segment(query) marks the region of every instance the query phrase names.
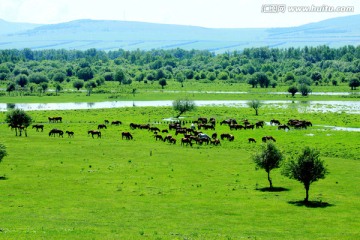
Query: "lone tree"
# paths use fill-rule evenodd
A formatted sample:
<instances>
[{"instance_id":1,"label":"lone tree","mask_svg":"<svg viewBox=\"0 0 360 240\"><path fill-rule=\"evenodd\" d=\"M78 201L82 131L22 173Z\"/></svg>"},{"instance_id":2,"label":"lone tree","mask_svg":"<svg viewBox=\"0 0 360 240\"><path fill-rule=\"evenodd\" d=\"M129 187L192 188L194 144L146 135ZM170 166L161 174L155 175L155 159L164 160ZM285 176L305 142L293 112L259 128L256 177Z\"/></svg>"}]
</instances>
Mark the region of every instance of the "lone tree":
<instances>
[{"instance_id":1,"label":"lone tree","mask_svg":"<svg viewBox=\"0 0 360 240\"><path fill-rule=\"evenodd\" d=\"M159 83L161 86L163 90L165 88L163 87L167 85L166 79L163 78L159 80Z\"/></svg>"},{"instance_id":2,"label":"lone tree","mask_svg":"<svg viewBox=\"0 0 360 240\"><path fill-rule=\"evenodd\" d=\"M4 157L7 156L6 148L5 145L4 146L1 142L0 145L0 163Z\"/></svg>"},{"instance_id":3,"label":"lone tree","mask_svg":"<svg viewBox=\"0 0 360 240\"><path fill-rule=\"evenodd\" d=\"M288 88L288 92L291 93L291 94L293 98L298 91L298 88L295 86L291 86Z\"/></svg>"},{"instance_id":4,"label":"lone tree","mask_svg":"<svg viewBox=\"0 0 360 240\"><path fill-rule=\"evenodd\" d=\"M254 109L256 114L256 116L258 116L258 112L259 108L263 105L261 101L257 100L252 100L248 102L247 103L247 104L249 107Z\"/></svg>"},{"instance_id":5,"label":"lone tree","mask_svg":"<svg viewBox=\"0 0 360 240\"><path fill-rule=\"evenodd\" d=\"M270 189L274 188L273 187L272 181L270 176L270 172L272 169L279 168L284 158L283 155L276 147L273 142L269 142L262 146L262 150L254 155L252 156L253 160L258 168L264 169L267 172L268 176L268 180L270 185Z\"/></svg>"},{"instance_id":6,"label":"lone tree","mask_svg":"<svg viewBox=\"0 0 360 240\"><path fill-rule=\"evenodd\" d=\"M174 110L179 112L179 114L175 117L177 118L181 116L185 112L194 110L196 107L194 101L187 99L179 99L172 102Z\"/></svg>"},{"instance_id":7,"label":"lone tree","mask_svg":"<svg viewBox=\"0 0 360 240\"><path fill-rule=\"evenodd\" d=\"M32 123L32 118L23 110L19 109L15 109L7 113L5 120L6 123L13 129L15 129L16 135L17 137L17 132L19 129L19 136L22 136L22 131L26 132L25 133L26 138L27 136L27 132L26 130L28 126Z\"/></svg>"},{"instance_id":8,"label":"lone tree","mask_svg":"<svg viewBox=\"0 0 360 240\"><path fill-rule=\"evenodd\" d=\"M360 81L356 78L354 78L349 81L349 86L351 89L352 90L356 90L356 88L360 86Z\"/></svg>"},{"instance_id":9,"label":"lone tree","mask_svg":"<svg viewBox=\"0 0 360 240\"><path fill-rule=\"evenodd\" d=\"M304 184L306 192L306 196L303 202L307 203L309 198L309 192L310 184L320 179L324 179L326 174L328 174L328 170L325 168L324 163L319 157L320 153L317 149L312 149L309 147L305 147L302 152L297 158L297 160L292 159L285 167L282 174L292 179L294 179Z\"/></svg>"}]
</instances>

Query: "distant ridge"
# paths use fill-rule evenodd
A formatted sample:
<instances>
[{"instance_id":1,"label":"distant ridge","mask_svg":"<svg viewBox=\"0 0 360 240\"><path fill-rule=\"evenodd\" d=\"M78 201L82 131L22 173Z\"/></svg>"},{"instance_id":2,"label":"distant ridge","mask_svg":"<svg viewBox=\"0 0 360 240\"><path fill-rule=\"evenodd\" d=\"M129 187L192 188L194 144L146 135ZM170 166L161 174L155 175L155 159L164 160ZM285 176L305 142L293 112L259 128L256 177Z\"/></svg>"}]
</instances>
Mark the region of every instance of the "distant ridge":
<instances>
[{"instance_id":1,"label":"distant ridge","mask_svg":"<svg viewBox=\"0 0 360 240\"><path fill-rule=\"evenodd\" d=\"M104 50L112 50L121 48L127 50L141 49L141 50L178 48L208 50L218 53L227 51L240 50L245 48L266 46L271 47L295 47L325 45L336 47L347 45L360 45L360 29L358 25L360 21L360 14L329 19L296 27L284 28L254 28L220 29L191 26L110 20L98 20L84 19L56 24L41 25L21 23L11 23L0 19L0 49L21 49L25 48L38 49L77 49L82 50L93 48Z\"/></svg>"}]
</instances>

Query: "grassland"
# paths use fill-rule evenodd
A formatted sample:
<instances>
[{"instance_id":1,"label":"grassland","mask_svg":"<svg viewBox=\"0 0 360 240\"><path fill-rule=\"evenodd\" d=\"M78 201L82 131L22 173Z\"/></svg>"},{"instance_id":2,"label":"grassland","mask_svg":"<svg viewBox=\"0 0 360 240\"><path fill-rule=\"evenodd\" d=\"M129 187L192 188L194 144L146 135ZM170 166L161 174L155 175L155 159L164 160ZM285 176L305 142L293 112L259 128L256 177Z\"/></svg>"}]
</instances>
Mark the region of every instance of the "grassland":
<instances>
[{"instance_id":1,"label":"grassland","mask_svg":"<svg viewBox=\"0 0 360 240\"><path fill-rule=\"evenodd\" d=\"M5 239L244 239L360 239L359 226L360 205L359 196L359 132L331 131L322 126L329 125L359 127L359 116L355 114L333 113L300 113L293 109L276 109L268 106L261 109L260 116L255 116L253 110L245 108L217 107L202 107L184 116L184 121L189 121L201 116L214 117L219 121L231 117L241 120L247 118L251 122L276 118L283 122L290 118L308 119L315 125L305 130L278 131L276 127L267 125L262 129L233 131L235 142L222 141L220 146L200 145L182 146L178 143L174 145L155 140L152 133L145 130L131 130L128 123L149 123L162 129L167 128L167 123L162 119L176 115L171 108L134 107L130 108L63 111L40 111L28 112L37 123L45 123L45 132L36 132L34 128L28 130L28 137L18 137L4 124L0 124L0 142L5 144L9 154L0 165L0 209L0 238ZM300 183L283 177L278 169L272 172L273 184L279 191L272 192L266 191L268 184L264 170L256 171L250 156L261 146L260 140L263 135L273 135L277 140L276 145L289 158L296 155L305 145L318 148L331 174L310 186L311 207L300 204L306 192ZM123 126L110 126L102 132L102 139L92 138L87 135L87 130L94 129L105 120L122 120ZM75 138L48 137L48 131L52 128L75 131ZM63 116L63 123L47 123L47 116ZM121 139L121 131L131 131L134 137L131 141ZM217 124L216 133L230 132L228 126ZM258 142L252 145L247 142L247 137L254 137ZM5 113L1 113L0 122L4 122Z\"/></svg>"}]
</instances>

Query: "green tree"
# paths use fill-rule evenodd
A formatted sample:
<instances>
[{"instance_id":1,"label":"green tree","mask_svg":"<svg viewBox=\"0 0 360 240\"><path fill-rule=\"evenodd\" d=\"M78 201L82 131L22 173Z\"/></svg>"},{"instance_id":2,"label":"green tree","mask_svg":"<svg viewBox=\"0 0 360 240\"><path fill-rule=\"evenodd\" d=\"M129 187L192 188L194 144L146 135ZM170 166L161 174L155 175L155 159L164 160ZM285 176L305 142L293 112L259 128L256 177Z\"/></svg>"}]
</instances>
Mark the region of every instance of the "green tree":
<instances>
[{"instance_id":1,"label":"green tree","mask_svg":"<svg viewBox=\"0 0 360 240\"><path fill-rule=\"evenodd\" d=\"M42 83L47 82L49 81L46 75L45 75L41 73L34 73L29 76L29 82L38 84Z\"/></svg>"},{"instance_id":2,"label":"green tree","mask_svg":"<svg viewBox=\"0 0 360 240\"><path fill-rule=\"evenodd\" d=\"M349 86L351 89L352 90L356 90L356 88L360 86L360 81L356 78L352 78L349 82Z\"/></svg>"},{"instance_id":3,"label":"green tree","mask_svg":"<svg viewBox=\"0 0 360 240\"><path fill-rule=\"evenodd\" d=\"M10 93L16 90L16 84L13 82L9 82L11 83L8 83L6 90L9 94L10 96Z\"/></svg>"},{"instance_id":4,"label":"green tree","mask_svg":"<svg viewBox=\"0 0 360 240\"><path fill-rule=\"evenodd\" d=\"M326 174L328 174L328 169L324 166L324 162L320 158L320 152L317 150L309 147L305 147L302 152L297 158L298 159L293 159L286 164L283 170L283 174L291 179L294 179L304 184L306 192L306 196L304 200L307 204L309 197L309 191L311 183L325 178Z\"/></svg>"},{"instance_id":5,"label":"green tree","mask_svg":"<svg viewBox=\"0 0 360 240\"><path fill-rule=\"evenodd\" d=\"M191 111L195 109L196 107L194 101L187 99L180 99L173 101L172 106L173 104L173 109L178 112L179 112L176 118L180 117L181 115L188 111Z\"/></svg>"},{"instance_id":6,"label":"green tree","mask_svg":"<svg viewBox=\"0 0 360 240\"><path fill-rule=\"evenodd\" d=\"M270 142L269 142L264 145L262 145L262 147L261 151L255 154L252 158L258 168L264 169L267 173L268 179L270 186L270 188L273 188L272 180L270 176L270 171L276 168L279 168L284 158L282 153L277 149L274 143Z\"/></svg>"},{"instance_id":7,"label":"green tree","mask_svg":"<svg viewBox=\"0 0 360 240\"><path fill-rule=\"evenodd\" d=\"M97 86L96 82L94 81L90 81L86 83L85 86L87 90L87 96L90 96L94 87L95 89Z\"/></svg>"},{"instance_id":8,"label":"green tree","mask_svg":"<svg viewBox=\"0 0 360 240\"><path fill-rule=\"evenodd\" d=\"M165 88L163 87L167 85L166 79L163 78L159 80L159 83L161 86L163 90Z\"/></svg>"},{"instance_id":9,"label":"green tree","mask_svg":"<svg viewBox=\"0 0 360 240\"><path fill-rule=\"evenodd\" d=\"M55 85L55 89L56 97L58 94L62 89L61 85L58 83Z\"/></svg>"},{"instance_id":10,"label":"green tree","mask_svg":"<svg viewBox=\"0 0 360 240\"><path fill-rule=\"evenodd\" d=\"M0 144L0 162L2 162L2 159L6 156L7 156L6 146L1 143Z\"/></svg>"},{"instance_id":11,"label":"green tree","mask_svg":"<svg viewBox=\"0 0 360 240\"><path fill-rule=\"evenodd\" d=\"M32 123L32 119L24 110L20 109L16 109L7 113L5 118L5 122L13 129L15 129L16 135L17 137L17 132L19 129L19 136L23 135L22 134L23 129L25 133L25 136L27 136L27 132L26 130L28 126Z\"/></svg>"},{"instance_id":12,"label":"green tree","mask_svg":"<svg viewBox=\"0 0 360 240\"><path fill-rule=\"evenodd\" d=\"M270 84L270 80L266 74L261 72L258 72L254 74L254 76L261 88L268 88L268 87Z\"/></svg>"},{"instance_id":13,"label":"green tree","mask_svg":"<svg viewBox=\"0 0 360 240\"><path fill-rule=\"evenodd\" d=\"M312 92L311 88L307 85L303 84L301 86L300 84L299 90L302 96L308 96L308 94Z\"/></svg>"},{"instance_id":14,"label":"green tree","mask_svg":"<svg viewBox=\"0 0 360 240\"><path fill-rule=\"evenodd\" d=\"M40 87L42 91L42 93L45 93L47 91L48 87L48 83L44 83L46 82L42 83L41 82Z\"/></svg>"},{"instance_id":15,"label":"green tree","mask_svg":"<svg viewBox=\"0 0 360 240\"><path fill-rule=\"evenodd\" d=\"M119 82L119 84L123 84L122 83L124 84L127 80L126 74L124 70L122 69L118 69L115 73L114 80Z\"/></svg>"},{"instance_id":16,"label":"green tree","mask_svg":"<svg viewBox=\"0 0 360 240\"><path fill-rule=\"evenodd\" d=\"M183 87L183 84L185 80L185 75L181 72L177 72L179 73L176 73L175 77L176 81L179 81L177 82L181 83L181 87Z\"/></svg>"},{"instance_id":17,"label":"green tree","mask_svg":"<svg viewBox=\"0 0 360 240\"><path fill-rule=\"evenodd\" d=\"M24 87L24 86L28 84L28 79L27 75L21 74L17 76L15 80L17 84L21 86L23 89Z\"/></svg>"},{"instance_id":18,"label":"green tree","mask_svg":"<svg viewBox=\"0 0 360 240\"><path fill-rule=\"evenodd\" d=\"M77 72L76 74L78 78L83 80L86 81L87 81L93 78L94 76L94 74L91 68L90 67L86 67L84 68L80 68Z\"/></svg>"},{"instance_id":19,"label":"green tree","mask_svg":"<svg viewBox=\"0 0 360 240\"><path fill-rule=\"evenodd\" d=\"M258 112L259 108L264 104L260 101L255 99L255 100L248 101L247 104L249 107L254 109L255 111L256 116L258 116Z\"/></svg>"},{"instance_id":20,"label":"green tree","mask_svg":"<svg viewBox=\"0 0 360 240\"><path fill-rule=\"evenodd\" d=\"M77 89L78 91L82 88L84 87L84 81L82 80L77 80L73 82L73 87Z\"/></svg>"},{"instance_id":21,"label":"green tree","mask_svg":"<svg viewBox=\"0 0 360 240\"><path fill-rule=\"evenodd\" d=\"M56 82L61 83L66 79L66 74L62 72L59 72L55 73L52 79Z\"/></svg>"},{"instance_id":22,"label":"green tree","mask_svg":"<svg viewBox=\"0 0 360 240\"><path fill-rule=\"evenodd\" d=\"M288 92L291 93L291 94L293 98L298 91L298 88L295 86L291 86L288 88Z\"/></svg>"}]
</instances>

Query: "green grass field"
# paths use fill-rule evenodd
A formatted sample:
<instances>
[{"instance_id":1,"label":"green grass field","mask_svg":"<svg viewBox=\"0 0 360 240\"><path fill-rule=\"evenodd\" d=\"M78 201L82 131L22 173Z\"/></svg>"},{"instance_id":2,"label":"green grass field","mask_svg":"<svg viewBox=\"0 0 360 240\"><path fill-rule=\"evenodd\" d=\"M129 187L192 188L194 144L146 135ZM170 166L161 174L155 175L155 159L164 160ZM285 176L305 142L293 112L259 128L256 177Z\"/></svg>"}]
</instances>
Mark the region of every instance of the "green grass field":
<instances>
[{"instance_id":1,"label":"green grass field","mask_svg":"<svg viewBox=\"0 0 360 240\"><path fill-rule=\"evenodd\" d=\"M6 145L8 154L0 165L0 223L0 239L359 239L360 191L358 184L360 179L359 132L334 131L326 129L322 125L334 125L346 127L359 127L359 116L355 114L333 113L299 113L293 109L280 110L269 107L262 108L258 117L252 110L227 107L199 107L196 111L185 114L184 121L189 121L201 116L214 117L219 121L231 117L240 120L246 118L253 122L260 120L269 121L274 117L283 122L290 118L308 119L316 126L303 130L280 131L274 126L267 125L262 129L230 131L235 137L234 142L223 140L220 146L200 145L180 146L180 135L176 136L178 142L174 145L155 140L152 133L145 130L130 130L129 123L149 123L162 129L168 128L162 118L176 115L171 108L132 107L128 108L66 111L40 111L28 112L36 122L45 124L45 132L37 132L33 129L28 129L28 137L18 137L4 124L0 124L0 142ZM276 145L288 159L296 154L305 146L317 147L330 172L325 179L310 185L310 196L311 206L304 206L301 202L305 196L305 191L301 183L285 178L278 169L271 172L273 183L278 191L270 192L266 190L268 183L265 171L261 170L256 171L250 156L260 148L261 136L272 135L277 139ZM102 130L102 138L91 138L86 132L105 120L121 120L124 124ZM75 131L75 138L48 137L50 128ZM48 116L63 116L63 123L47 123ZM133 140L121 140L121 131L129 131L135 136ZM217 124L216 133L230 132L228 126ZM258 142L252 145L247 142L248 137L254 137ZM4 122L5 113L1 113L0 122ZM214 131L204 131L210 134Z\"/></svg>"}]
</instances>

